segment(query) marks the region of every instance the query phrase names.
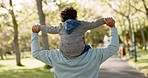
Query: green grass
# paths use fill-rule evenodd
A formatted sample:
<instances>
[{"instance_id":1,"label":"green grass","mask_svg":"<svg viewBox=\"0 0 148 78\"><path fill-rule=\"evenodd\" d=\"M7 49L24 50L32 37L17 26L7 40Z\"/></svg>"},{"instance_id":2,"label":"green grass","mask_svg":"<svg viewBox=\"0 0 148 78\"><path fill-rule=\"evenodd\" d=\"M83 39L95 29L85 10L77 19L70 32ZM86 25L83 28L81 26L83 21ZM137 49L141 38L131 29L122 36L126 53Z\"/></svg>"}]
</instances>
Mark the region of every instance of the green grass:
<instances>
[{"instance_id":1,"label":"green grass","mask_svg":"<svg viewBox=\"0 0 148 78\"><path fill-rule=\"evenodd\" d=\"M148 76L148 51L140 50L138 50L137 53L138 56L137 59L139 61L135 62L134 63L134 58L129 60L128 61L130 65L131 65L143 73L147 76Z\"/></svg>"},{"instance_id":2,"label":"green grass","mask_svg":"<svg viewBox=\"0 0 148 78\"><path fill-rule=\"evenodd\" d=\"M22 59L22 64L25 66L20 67L16 66L15 60L0 60L0 78L54 78L53 72L52 74L49 70L50 69L46 69L43 67L44 65L45 64L37 60L29 58L26 59Z\"/></svg>"}]
</instances>

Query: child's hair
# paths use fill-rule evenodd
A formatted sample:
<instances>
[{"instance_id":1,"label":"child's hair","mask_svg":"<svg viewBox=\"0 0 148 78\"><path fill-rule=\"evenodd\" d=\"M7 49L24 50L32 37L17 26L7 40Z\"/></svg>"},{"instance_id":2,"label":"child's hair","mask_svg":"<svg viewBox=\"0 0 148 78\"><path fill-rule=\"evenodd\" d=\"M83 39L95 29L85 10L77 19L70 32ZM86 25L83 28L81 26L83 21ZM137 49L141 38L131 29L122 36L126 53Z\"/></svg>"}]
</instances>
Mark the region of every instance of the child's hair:
<instances>
[{"instance_id":1,"label":"child's hair","mask_svg":"<svg viewBox=\"0 0 148 78\"><path fill-rule=\"evenodd\" d=\"M76 19L77 17L77 11L72 7L66 7L61 11L60 15L62 23L63 22L64 22L69 19Z\"/></svg>"}]
</instances>

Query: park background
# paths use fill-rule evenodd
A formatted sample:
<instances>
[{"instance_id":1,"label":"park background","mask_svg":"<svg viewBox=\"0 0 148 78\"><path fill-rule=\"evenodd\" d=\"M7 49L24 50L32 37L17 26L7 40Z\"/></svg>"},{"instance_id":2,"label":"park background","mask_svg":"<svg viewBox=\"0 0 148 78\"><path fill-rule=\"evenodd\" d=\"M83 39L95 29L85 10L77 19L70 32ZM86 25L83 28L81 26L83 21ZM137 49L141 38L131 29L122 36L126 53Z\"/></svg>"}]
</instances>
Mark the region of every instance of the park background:
<instances>
[{"instance_id":1,"label":"park background","mask_svg":"<svg viewBox=\"0 0 148 78\"><path fill-rule=\"evenodd\" d=\"M115 19L117 28L119 33L120 42L120 46L124 47L126 54L123 58L120 54L116 55L120 55L121 59L126 60L134 67L138 70L146 74L148 73L148 49L147 51L148 45L148 0L0 0L0 77L3 78L43 78L47 77L49 78L53 78L53 74L49 70L50 66L44 64L39 61L35 60L31 55L31 33L32 33L31 29L33 25L38 24L42 24L50 26L55 26L62 22L61 21L59 15L63 7L68 6L73 6L78 12L78 20L93 21L102 17L112 17ZM104 37L109 35L109 28L105 25L101 26L101 27L91 30L86 33L86 43L91 45L93 47L101 47L104 43ZM40 32L39 35L40 40L41 48L46 49L57 49L59 42L59 35L48 34L44 32Z\"/></svg>"}]
</instances>

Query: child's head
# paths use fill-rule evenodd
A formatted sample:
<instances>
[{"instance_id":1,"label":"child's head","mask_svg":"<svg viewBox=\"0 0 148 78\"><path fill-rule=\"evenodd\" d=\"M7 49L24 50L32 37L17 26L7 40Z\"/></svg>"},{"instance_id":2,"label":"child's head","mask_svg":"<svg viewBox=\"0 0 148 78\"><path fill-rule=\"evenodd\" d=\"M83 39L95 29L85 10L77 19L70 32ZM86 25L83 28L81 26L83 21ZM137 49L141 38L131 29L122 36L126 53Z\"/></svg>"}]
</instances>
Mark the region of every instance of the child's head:
<instances>
[{"instance_id":1,"label":"child's head","mask_svg":"<svg viewBox=\"0 0 148 78\"><path fill-rule=\"evenodd\" d=\"M77 11L72 7L66 7L61 11L60 18L61 16L61 21L64 22L69 19L76 19L77 17Z\"/></svg>"}]
</instances>

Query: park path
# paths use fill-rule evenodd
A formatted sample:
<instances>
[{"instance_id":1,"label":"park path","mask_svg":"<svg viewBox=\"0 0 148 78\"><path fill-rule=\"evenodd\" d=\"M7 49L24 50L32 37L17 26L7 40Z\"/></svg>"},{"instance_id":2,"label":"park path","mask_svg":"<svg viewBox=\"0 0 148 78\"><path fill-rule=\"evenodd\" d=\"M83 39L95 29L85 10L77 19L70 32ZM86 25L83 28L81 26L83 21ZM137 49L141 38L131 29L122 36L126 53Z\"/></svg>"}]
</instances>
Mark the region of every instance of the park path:
<instances>
[{"instance_id":1,"label":"park path","mask_svg":"<svg viewBox=\"0 0 148 78\"><path fill-rule=\"evenodd\" d=\"M100 69L99 78L147 78L144 76L145 75L141 73L134 68L130 66L127 62L122 60L116 56L113 56L110 58L102 64Z\"/></svg>"}]
</instances>

